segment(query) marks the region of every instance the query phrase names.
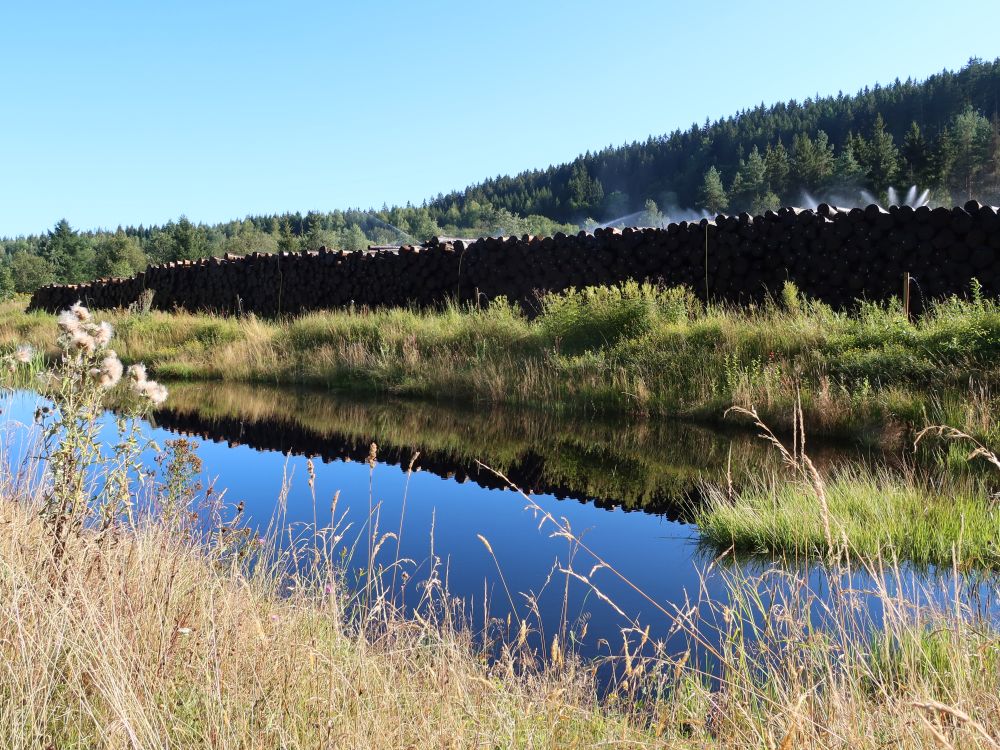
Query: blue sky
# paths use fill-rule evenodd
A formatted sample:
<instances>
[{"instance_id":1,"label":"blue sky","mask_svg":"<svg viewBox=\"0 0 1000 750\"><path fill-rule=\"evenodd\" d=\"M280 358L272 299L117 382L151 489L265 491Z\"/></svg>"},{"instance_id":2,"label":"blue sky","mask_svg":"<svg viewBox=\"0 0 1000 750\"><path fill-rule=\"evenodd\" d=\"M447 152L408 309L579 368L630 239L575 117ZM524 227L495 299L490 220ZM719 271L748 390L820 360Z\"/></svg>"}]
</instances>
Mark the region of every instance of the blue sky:
<instances>
[{"instance_id":1,"label":"blue sky","mask_svg":"<svg viewBox=\"0 0 1000 750\"><path fill-rule=\"evenodd\" d=\"M7 2L0 3L0 237L43 231L62 216L81 229L166 221L183 213L197 221L214 222L251 214L414 203L492 176L563 162L586 150L636 140L766 102L856 90L864 85L960 67L971 57L1000 57L1000 2L841 2L827 6L797 2L545 2L284 2Z\"/></svg>"}]
</instances>

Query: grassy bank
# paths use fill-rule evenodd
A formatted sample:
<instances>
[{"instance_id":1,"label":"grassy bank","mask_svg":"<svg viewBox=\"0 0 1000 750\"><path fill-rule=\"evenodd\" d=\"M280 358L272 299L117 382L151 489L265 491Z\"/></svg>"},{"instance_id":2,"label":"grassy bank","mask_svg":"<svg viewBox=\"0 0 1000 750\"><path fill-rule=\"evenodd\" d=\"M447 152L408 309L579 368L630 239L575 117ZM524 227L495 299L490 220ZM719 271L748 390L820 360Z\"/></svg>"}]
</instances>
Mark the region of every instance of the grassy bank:
<instances>
[{"instance_id":1,"label":"grassy bank","mask_svg":"<svg viewBox=\"0 0 1000 750\"><path fill-rule=\"evenodd\" d=\"M599 694L592 669L567 650L566 632L542 643L528 636L498 643L489 661L433 568L422 583L425 596L412 617L397 608L388 575L366 576L362 586L348 589L338 558L343 540L334 528L278 547L287 530L276 526L260 538L216 508L196 483L196 461L184 440L167 443L155 477L130 471L143 446L125 418L117 422L124 439L100 435L99 404L118 387L137 399L134 416L164 395L141 371L122 372L95 324L64 321L59 370L43 384L56 410L42 414L38 462L22 467L0 461L0 738L6 747L310 748L315 747L745 747L774 748L995 747L1000 731L1000 637L995 618L970 606L977 599L929 579L926 606L911 606L880 583L883 575L873 566L870 588L842 584L843 569L834 564L822 569L830 583L826 592L810 589L803 574L775 569L759 577L718 569L705 574L723 576L723 598L681 603L649 601L649 615L671 624L687 644L673 649L644 640L640 621L611 655L619 676L604 695ZM557 519L543 514L540 527L569 538L577 571L608 565ZM369 532L360 533L361 547L394 543ZM594 606L617 606L594 588ZM196 524L191 516L208 502L209 513ZM525 513L526 528L535 529L540 518Z\"/></svg>"},{"instance_id":2,"label":"grassy bank","mask_svg":"<svg viewBox=\"0 0 1000 750\"><path fill-rule=\"evenodd\" d=\"M947 423L981 436L995 431L998 406L994 390L1000 371L1000 306L984 299L939 301L911 324L897 306L864 305L849 314L803 299L792 288L776 303L745 309L701 305L688 292L630 285L623 289L589 289L545 298L542 315L530 320L500 301L482 309L347 311L320 313L279 321L186 314L107 315L119 331L116 346L125 360L146 362L161 378L308 384L430 398L586 412L601 411L717 420L730 405L754 405L774 425L785 423L799 391L811 433L884 438L900 425ZM53 346L51 316L23 313L23 300L0 307L0 346L28 341L43 348Z\"/></svg>"}]
</instances>

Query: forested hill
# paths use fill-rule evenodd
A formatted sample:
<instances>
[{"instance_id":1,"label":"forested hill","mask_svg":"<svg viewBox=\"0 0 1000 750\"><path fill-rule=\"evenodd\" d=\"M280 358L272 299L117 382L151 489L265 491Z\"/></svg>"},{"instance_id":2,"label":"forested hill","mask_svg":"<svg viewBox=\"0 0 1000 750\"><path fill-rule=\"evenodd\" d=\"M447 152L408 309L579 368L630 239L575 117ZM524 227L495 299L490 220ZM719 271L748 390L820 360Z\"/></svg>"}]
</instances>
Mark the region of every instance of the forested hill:
<instances>
[{"instance_id":1,"label":"forested hill","mask_svg":"<svg viewBox=\"0 0 1000 750\"><path fill-rule=\"evenodd\" d=\"M858 92L757 107L718 121L623 146L585 154L573 162L511 177L500 177L436 199L431 205L435 216L460 216L468 204L489 205L523 215L540 214L559 221L582 222L588 217L602 222L644 209L650 199L662 209L750 210L801 202L803 189L814 195L858 199L863 188L878 196L891 185L932 190L932 197L942 203L977 197L998 203L1000 175L1000 143L997 112L1000 107L1000 60L985 62L973 59L959 72L943 72L921 82L909 80Z\"/></svg>"},{"instance_id":2,"label":"forested hill","mask_svg":"<svg viewBox=\"0 0 1000 750\"><path fill-rule=\"evenodd\" d=\"M969 198L1000 204L1000 61L973 60L959 72L943 72L921 82L909 80L858 92L754 108L725 119L624 146L583 155L571 163L496 179L414 206L249 217L212 225L196 224L183 217L166 225L80 232L59 220L50 231L27 237L0 239L0 298L55 281L74 283L101 276L128 276L147 264L231 253L293 251L331 247L353 250L376 244L419 242L435 235L549 234L621 219L625 224L650 225L705 213L752 211L825 200L844 206L886 199L890 185L901 191L916 185L924 198L938 204L964 203Z\"/></svg>"}]
</instances>

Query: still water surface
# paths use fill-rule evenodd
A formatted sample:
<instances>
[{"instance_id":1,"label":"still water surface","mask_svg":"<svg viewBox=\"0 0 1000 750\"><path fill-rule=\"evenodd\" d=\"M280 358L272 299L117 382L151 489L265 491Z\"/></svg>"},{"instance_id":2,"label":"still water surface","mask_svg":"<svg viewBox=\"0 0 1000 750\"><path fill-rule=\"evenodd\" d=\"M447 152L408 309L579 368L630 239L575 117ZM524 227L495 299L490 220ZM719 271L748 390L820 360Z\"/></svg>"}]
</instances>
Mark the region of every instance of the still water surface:
<instances>
[{"instance_id":1,"label":"still water surface","mask_svg":"<svg viewBox=\"0 0 1000 750\"><path fill-rule=\"evenodd\" d=\"M197 442L206 482L223 491L228 504L244 503L250 525L266 528L285 489L284 523L300 528L331 524L331 500L339 492L338 516L348 544L365 530L371 506L377 507L379 529L402 534L384 546L379 561L388 565L398 556L414 561L406 567L412 582L424 581L436 560L449 593L465 602L465 613L475 627L491 618L524 617L532 621L539 644L547 643L562 621L588 624L579 650L585 657L620 650L623 629L630 623L585 585L558 572L574 554L565 538L553 538L551 525L539 529L538 513L526 508L529 502L486 466L502 473L525 492L540 509L561 520L643 594L605 568L592 573L591 582L678 653L689 645L683 634L669 632L671 623L645 596L669 610L705 596L725 600L724 566L712 565L717 553L701 546L688 512L702 481L722 481L728 470L735 479L774 467L774 454L749 432L722 433L674 423L567 419L521 411L472 410L405 401L348 399L321 392L220 384L173 384L169 401L143 425L144 434L160 444L184 434ZM40 397L23 391L9 398L4 410L8 425L30 422ZM815 447L813 457L821 466L862 457ZM596 561L577 549L572 568L587 577ZM914 574L901 583L906 596L916 599L925 579ZM828 584L821 571L806 568L804 575L821 596ZM760 572L778 565L770 561L726 562ZM364 567L367 544L362 541L350 567ZM371 470L366 462L372 442L377 444L377 465ZM307 478L310 457L315 469L315 502ZM536 599L540 619L530 616L529 595ZM417 601L419 586L406 590L411 603ZM945 597L949 583L943 578L937 587ZM856 573L850 583L863 585L865 576ZM109 416L104 439L114 438Z\"/></svg>"}]
</instances>

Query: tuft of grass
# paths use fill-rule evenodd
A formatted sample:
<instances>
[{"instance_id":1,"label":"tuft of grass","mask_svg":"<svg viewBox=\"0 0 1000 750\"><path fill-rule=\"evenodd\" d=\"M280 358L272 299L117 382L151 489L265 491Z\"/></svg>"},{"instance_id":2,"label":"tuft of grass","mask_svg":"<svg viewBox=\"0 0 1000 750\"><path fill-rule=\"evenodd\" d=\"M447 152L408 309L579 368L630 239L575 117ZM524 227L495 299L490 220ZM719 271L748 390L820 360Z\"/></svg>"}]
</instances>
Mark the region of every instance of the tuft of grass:
<instances>
[{"instance_id":1,"label":"tuft of grass","mask_svg":"<svg viewBox=\"0 0 1000 750\"><path fill-rule=\"evenodd\" d=\"M974 478L946 481L920 478L913 472L900 478L899 473L853 467L839 472L824 485L835 549L830 548L815 490L808 482L796 480L756 481L736 492L733 499L718 489L710 492L706 503L694 511L702 542L722 551L731 547L743 554L795 554L821 557L839 550L844 542L851 554L873 561L881 556L922 565L950 566L956 556L969 566L1000 568L1000 509L990 496L984 483Z\"/></svg>"}]
</instances>

